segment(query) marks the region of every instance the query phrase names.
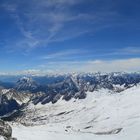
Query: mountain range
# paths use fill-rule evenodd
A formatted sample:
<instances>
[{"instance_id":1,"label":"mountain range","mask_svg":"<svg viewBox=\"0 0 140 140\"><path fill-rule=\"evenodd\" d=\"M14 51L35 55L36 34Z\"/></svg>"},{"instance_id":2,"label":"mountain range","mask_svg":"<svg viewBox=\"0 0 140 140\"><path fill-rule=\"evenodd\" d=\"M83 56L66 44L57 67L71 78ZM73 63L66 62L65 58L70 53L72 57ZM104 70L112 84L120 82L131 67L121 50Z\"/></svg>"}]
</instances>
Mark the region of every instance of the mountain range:
<instances>
[{"instance_id":1,"label":"mountain range","mask_svg":"<svg viewBox=\"0 0 140 140\"><path fill-rule=\"evenodd\" d=\"M11 77L6 76L5 78L4 77L0 78L1 82L0 83L1 88L0 88L0 119L7 121L13 124L18 124L19 125L28 127L27 126L41 126L41 125L46 125L46 124L53 125L53 124L59 124L61 128L61 124L63 124L62 126L67 125L65 126L64 132L73 131L82 131L83 133L93 133L93 134L106 135L106 134L116 134L119 133L124 128L120 126L120 124L118 126L109 130L100 130L95 132L96 129L98 130L96 127L94 127L94 120L96 122L97 117L98 118L98 115L101 115L103 113L103 117L110 120L110 117L113 117L112 114L111 115L107 115L109 112L107 111L107 106L106 105L110 104L111 107L111 104L115 104L115 109L117 109L116 104L119 104L120 101L123 100L122 98L124 96L124 100L126 98L127 101L127 91L129 96L131 97L132 96L132 100L134 95L139 92L133 93L133 89L134 91L139 91L140 88L140 73L109 73L109 74L96 73L92 74L92 73L83 73L83 74L51 75L51 76L20 76L20 77L12 77L13 80L11 80ZM79 117L79 122L81 123L76 125L79 125L79 126L75 126L76 124L72 123L70 121L73 121L74 122L77 121L78 124L78 117ZM119 98L114 103L112 102L113 99L115 101L115 98ZM107 111L108 113L106 115L103 112ZM98 107L97 109L93 109L96 108L96 105ZM86 118L89 122L85 121ZM99 118L98 122L101 123ZM120 105L118 105L118 109L120 107ZM113 109L111 109L110 111L113 111ZM8 79L10 79L8 83ZM111 104L110 104L110 100L111 100ZM77 130L73 130L73 129L77 129ZM98 110L99 112L96 112ZM102 113L100 111L103 111ZM91 115L88 115L90 113ZM118 115L120 115L119 112ZM135 117L131 114L132 116ZM105 110L103 108L105 108ZM85 113L87 113L87 115Z\"/></svg>"}]
</instances>

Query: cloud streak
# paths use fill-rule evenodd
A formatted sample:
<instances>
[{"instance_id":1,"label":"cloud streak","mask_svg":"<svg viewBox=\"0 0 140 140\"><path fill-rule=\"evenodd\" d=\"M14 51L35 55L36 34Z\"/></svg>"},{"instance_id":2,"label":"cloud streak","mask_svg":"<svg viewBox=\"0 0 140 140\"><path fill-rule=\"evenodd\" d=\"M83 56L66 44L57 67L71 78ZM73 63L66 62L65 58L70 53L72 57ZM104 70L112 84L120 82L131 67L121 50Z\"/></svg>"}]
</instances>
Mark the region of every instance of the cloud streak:
<instances>
[{"instance_id":1,"label":"cloud streak","mask_svg":"<svg viewBox=\"0 0 140 140\"><path fill-rule=\"evenodd\" d=\"M125 59L107 60L102 60L84 61L69 61L53 62L49 62L45 65L46 64L41 65L38 67L39 69L45 71L43 70L48 69L52 71L52 72L63 73L80 72L119 72L123 71L128 72L133 72L140 71L140 58L133 58L129 59Z\"/></svg>"},{"instance_id":2,"label":"cloud streak","mask_svg":"<svg viewBox=\"0 0 140 140\"><path fill-rule=\"evenodd\" d=\"M67 59L69 57L78 56L79 55L83 55L89 52L85 50L75 49L68 50L70 49L66 50L65 50L50 54L49 54L45 56L40 57L41 60L46 60L57 59L64 58L62 59Z\"/></svg>"},{"instance_id":3,"label":"cloud streak","mask_svg":"<svg viewBox=\"0 0 140 140\"><path fill-rule=\"evenodd\" d=\"M16 1L16 5L10 2L6 2L3 6L9 13L11 16L15 21L23 37L21 40L17 40L16 42L18 42L18 46L16 45L14 46L18 47L29 48L27 49L34 48L43 46L47 46L52 42L58 41L56 36L60 31L62 32L66 32L61 28L68 22L77 21L75 20L79 19L83 17L78 14L79 15L70 15L72 14L65 9L67 9L76 4L82 2L82 0L76 0L78 1L70 0L72 1L62 0L47 0L49 1L43 0L39 1L35 0L31 0L30 2L22 2ZM80 35L79 33L80 32L74 34ZM20 8L23 6L25 8ZM23 5L27 5L26 7ZM55 38L55 39L52 38L56 37Z\"/></svg>"},{"instance_id":4,"label":"cloud streak","mask_svg":"<svg viewBox=\"0 0 140 140\"><path fill-rule=\"evenodd\" d=\"M12 74L19 75L39 75L54 74L58 74L75 73L89 73L87 72L93 73L100 72L104 73L117 72L140 72L140 58L133 58L129 59L125 59L107 60L100 60L82 61L67 61L53 62L49 62L45 64L40 65L35 68L27 69L20 71L5 73L2 74L9 74L14 75Z\"/></svg>"},{"instance_id":5,"label":"cloud streak","mask_svg":"<svg viewBox=\"0 0 140 140\"><path fill-rule=\"evenodd\" d=\"M104 28L107 26L101 23L107 19L105 15L107 15L105 13L107 12L108 18L111 19L116 13L108 11L106 11L101 12L100 10L96 11L96 13L88 12L78 11L73 7L75 6L86 3L84 0L69 0L71 1L65 0L45 0L37 1L39 0L21 1L15 0L15 3L8 1L3 4L3 7L8 11L11 16L15 21L19 30L23 37L18 40L15 40L15 45L13 42L13 46L16 48L21 48L25 50L27 49L27 50L40 47L45 47L50 46L51 43L58 42L63 42L63 41L72 39L90 33L95 32L99 29ZM94 3L89 0L87 1L92 4Z\"/></svg>"}]
</instances>

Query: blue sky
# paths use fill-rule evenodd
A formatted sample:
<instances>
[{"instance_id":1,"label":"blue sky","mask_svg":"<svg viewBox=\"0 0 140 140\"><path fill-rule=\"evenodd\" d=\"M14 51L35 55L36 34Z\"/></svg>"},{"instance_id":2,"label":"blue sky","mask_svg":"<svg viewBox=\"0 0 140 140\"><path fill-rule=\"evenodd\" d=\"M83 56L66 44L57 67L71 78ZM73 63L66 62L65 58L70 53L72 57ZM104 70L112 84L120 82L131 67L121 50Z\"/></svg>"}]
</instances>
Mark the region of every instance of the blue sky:
<instances>
[{"instance_id":1,"label":"blue sky","mask_svg":"<svg viewBox=\"0 0 140 140\"><path fill-rule=\"evenodd\" d=\"M0 72L26 73L27 72L35 73L52 72L91 72L102 71L106 72L117 71L140 71L140 7L140 0L66 0L23 0L25 1L17 0L1 0L0 4Z\"/></svg>"}]
</instances>

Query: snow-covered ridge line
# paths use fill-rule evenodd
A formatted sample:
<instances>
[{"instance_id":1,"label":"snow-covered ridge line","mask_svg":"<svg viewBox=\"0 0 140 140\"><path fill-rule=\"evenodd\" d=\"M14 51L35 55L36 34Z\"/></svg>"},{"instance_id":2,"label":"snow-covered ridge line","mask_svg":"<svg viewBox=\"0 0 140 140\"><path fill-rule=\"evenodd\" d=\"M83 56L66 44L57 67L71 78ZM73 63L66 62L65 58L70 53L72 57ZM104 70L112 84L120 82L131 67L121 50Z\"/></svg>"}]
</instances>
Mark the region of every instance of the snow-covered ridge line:
<instances>
[{"instance_id":1,"label":"snow-covered ridge line","mask_svg":"<svg viewBox=\"0 0 140 140\"><path fill-rule=\"evenodd\" d=\"M121 74L140 74L140 71L132 72L127 72L122 71L118 72L76 72L62 73L47 73L49 72L43 73L44 72L40 73L42 72L38 73L30 73L32 72L26 73L18 73L14 72L8 73L4 72L6 73L0 73L0 76L19 76L23 77L26 76L24 77L29 76L35 76L39 77L50 76L55 76L53 77L57 76L55 77L59 76L63 76L74 75L89 75L87 74L91 75L102 74L100 75L113 74L118 74L116 75Z\"/></svg>"}]
</instances>

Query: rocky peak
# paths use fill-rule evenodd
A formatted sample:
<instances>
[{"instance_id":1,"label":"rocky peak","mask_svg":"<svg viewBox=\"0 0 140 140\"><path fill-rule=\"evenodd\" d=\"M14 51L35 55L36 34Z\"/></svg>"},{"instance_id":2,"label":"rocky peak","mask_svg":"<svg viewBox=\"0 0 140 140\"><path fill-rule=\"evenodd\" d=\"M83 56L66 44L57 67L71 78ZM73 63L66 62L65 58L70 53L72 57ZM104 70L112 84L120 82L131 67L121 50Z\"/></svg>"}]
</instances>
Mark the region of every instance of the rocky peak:
<instances>
[{"instance_id":1,"label":"rocky peak","mask_svg":"<svg viewBox=\"0 0 140 140\"><path fill-rule=\"evenodd\" d=\"M21 78L17 81L15 89L16 88L18 90L25 90L34 91L38 88L39 84L38 86L37 82L35 82L32 78L28 77L24 77L22 78Z\"/></svg>"}]
</instances>

